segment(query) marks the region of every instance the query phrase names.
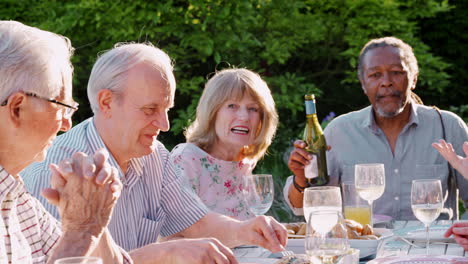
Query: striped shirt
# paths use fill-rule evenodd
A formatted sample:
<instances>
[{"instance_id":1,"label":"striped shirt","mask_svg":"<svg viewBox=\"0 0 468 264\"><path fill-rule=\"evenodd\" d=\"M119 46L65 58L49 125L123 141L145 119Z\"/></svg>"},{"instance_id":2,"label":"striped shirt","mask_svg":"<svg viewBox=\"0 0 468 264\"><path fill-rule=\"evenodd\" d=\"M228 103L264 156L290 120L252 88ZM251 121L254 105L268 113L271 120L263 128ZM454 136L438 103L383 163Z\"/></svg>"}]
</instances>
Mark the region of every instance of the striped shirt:
<instances>
[{"instance_id":1,"label":"striped shirt","mask_svg":"<svg viewBox=\"0 0 468 264\"><path fill-rule=\"evenodd\" d=\"M50 214L47 212L40 202L28 193L21 178L15 178L0 166L0 196L2 220L0 220L0 264L8 263L35 264L46 263L49 256L61 235L60 223ZM125 264L133 263L129 255L124 250L120 249Z\"/></svg>"},{"instance_id":2,"label":"striped shirt","mask_svg":"<svg viewBox=\"0 0 468 264\"><path fill-rule=\"evenodd\" d=\"M112 155L108 159L111 166L118 168L120 177L124 186L120 197L115 207L111 221L109 225L109 229L116 243L126 250L136 249L156 241L159 234L167 236L177 233L189 227L202 218L209 211L191 189L186 179L175 174L173 164L169 161L169 151L157 140L152 154L138 158L131 159L126 174L123 173ZM33 164L21 173L26 186L43 204L46 209L56 217L59 217L55 207L50 204L40 195L40 191L50 185L50 172L47 166L51 163L57 163L66 158L70 158L74 152L81 152L91 155L100 148L106 148L104 143L97 131L92 117L77 125L68 132L57 137L47 154L46 159L42 162Z\"/></svg>"},{"instance_id":3,"label":"striped shirt","mask_svg":"<svg viewBox=\"0 0 468 264\"><path fill-rule=\"evenodd\" d=\"M20 178L15 178L0 166L0 198L2 219L0 219L0 263L45 263L50 253L52 248L58 240L61 234L59 224L44 208L38 201L27 192Z\"/></svg>"}]
</instances>

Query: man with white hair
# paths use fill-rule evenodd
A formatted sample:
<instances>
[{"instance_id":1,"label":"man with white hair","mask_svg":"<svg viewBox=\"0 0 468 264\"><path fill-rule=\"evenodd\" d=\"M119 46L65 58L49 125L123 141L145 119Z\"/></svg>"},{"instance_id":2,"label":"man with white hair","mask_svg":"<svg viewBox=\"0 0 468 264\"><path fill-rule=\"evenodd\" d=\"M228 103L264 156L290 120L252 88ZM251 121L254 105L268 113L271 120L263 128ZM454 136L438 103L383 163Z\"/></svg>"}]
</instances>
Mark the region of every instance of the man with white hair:
<instances>
[{"instance_id":1,"label":"man with white hair","mask_svg":"<svg viewBox=\"0 0 468 264\"><path fill-rule=\"evenodd\" d=\"M261 216L248 221L238 221L225 216L210 212L193 192L185 179L175 174L173 164L168 161L169 152L156 138L160 132L169 130L168 110L173 107L176 86L171 61L168 55L161 50L149 44L122 44L103 54L94 65L88 84L88 95L94 115L55 140L44 162L34 164L22 173L29 190L37 195L42 188L49 185L47 180L49 173L46 169L49 164L70 156L72 152L81 151L89 154L99 148L107 148L111 154L110 163L118 168L123 185L122 196L116 206L109 228L117 243L130 253L135 263L237 263L229 247L245 244L254 244L262 246L272 251L281 251L286 242L286 231L283 226L270 217ZM165 237L183 237L192 239L181 239L159 243L155 243L160 234ZM47 209L57 216L55 209L42 200ZM209 239L194 239L192 238L213 237Z\"/></svg>"},{"instance_id":2,"label":"man with white hair","mask_svg":"<svg viewBox=\"0 0 468 264\"><path fill-rule=\"evenodd\" d=\"M2 215L0 219L0 263L53 263L57 258L92 255L101 257L107 263L131 263L129 256L115 245L106 228L120 192L122 185L113 169L109 166L105 152L101 150L94 155L94 160L82 153L76 153L67 160L56 160L56 164L50 164L52 188L43 189L43 194L50 202L58 207L62 220L61 224L48 213L40 203L27 192L19 173L32 162L41 161L45 158L47 150L59 130L66 131L71 128L71 117L77 107L71 96L72 67L70 61L72 49L67 38L13 21L0 21L0 200Z\"/></svg>"}]
</instances>

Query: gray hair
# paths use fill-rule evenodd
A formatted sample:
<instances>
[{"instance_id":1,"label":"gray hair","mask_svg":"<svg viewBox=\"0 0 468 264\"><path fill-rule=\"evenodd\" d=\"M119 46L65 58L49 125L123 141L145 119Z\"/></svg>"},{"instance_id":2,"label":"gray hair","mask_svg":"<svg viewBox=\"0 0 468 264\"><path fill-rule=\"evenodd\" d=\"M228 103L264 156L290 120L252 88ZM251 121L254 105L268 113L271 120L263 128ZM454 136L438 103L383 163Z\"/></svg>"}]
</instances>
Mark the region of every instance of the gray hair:
<instances>
[{"instance_id":1,"label":"gray hair","mask_svg":"<svg viewBox=\"0 0 468 264\"><path fill-rule=\"evenodd\" d=\"M122 94L128 74L133 67L142 63L146 63L156 68L161 71L161 75L168 83L171 88L175 89L176 84L173 72L173 67L171 59L165 52L149 43L117 43L114 48L102 54L97 60L93 67L88 84L87 91L89 101L92 109L95 114L99 111L99 106L97 100L97 96L100 90L106 89L118 94Z\"/></svg>"},{"instance_id":2,"label":"gray hair","mask_svg":"<svg viewBox=\"0 0 468 264\"><path fill-rule=\"evenodd\" d=\"M383 38L373 39L368 42L363 48L360 53L358 61L358 68L357 66L358 74L358 78L362 81L363 73L363 61L365 56L367 52L375 48L391 46L399 49L400 53L401 60L409 67L409 72L410 76L414 76L418 74L419 70L417 60L414 54L411 46L404 42L400 39L393 37L385 37Z\"/></svg>"},{"instance_id":3,"label":"gray hair","mask_svg":"<svg viewBox=\"0 0 468 264\"><path fill-rule=\"evenodd\" d=\"M4 102L13 93L22 91L34 93L42 96L54 98L60 95L61 92L71 92L72 78L73 69L70 60L73 50L68 38L46 31L31 27L15 21L0 21L0 102Z\"/></svg>"}]
</instances>

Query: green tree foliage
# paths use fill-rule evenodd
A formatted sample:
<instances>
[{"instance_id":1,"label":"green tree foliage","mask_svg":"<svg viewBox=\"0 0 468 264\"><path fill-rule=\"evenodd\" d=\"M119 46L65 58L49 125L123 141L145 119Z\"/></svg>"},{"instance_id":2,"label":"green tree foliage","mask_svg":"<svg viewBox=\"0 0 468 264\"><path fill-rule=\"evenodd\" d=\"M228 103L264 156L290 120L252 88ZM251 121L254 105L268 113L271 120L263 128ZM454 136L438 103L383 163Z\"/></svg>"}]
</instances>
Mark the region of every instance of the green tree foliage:
<instances>
[{"instance_id":1,"label":"green tree foliage","mask_svg":"<svg viewBox=\"0 0 468 264\"><path fill-rule=\"evenodd\" d=\"M92 115L87 103L86 90L87 80L92 66L98 54L113 47L116 42L140 42L149 41L166 51L174 59L177 84L176 107L170 113L172 124L171 132L162 135L162 141L170 147L184 141L183 130L194 116L197 103L207 79L217 70L231 66L244 67L257 71L265 78L273 92L280 118L280 124L275 141L270 149L270 159L280 160L291 140L298 137L303 126L303 95L310 92L318 95L318 114L321 119L331 111L341 114L358 109L368 104L356 76L357 57L361 48L369 39L391 35L401 38L413 46L420 65L419 83L417 90L428 104L437 104L443 108L461 109L467 94L465 68L456 65L466 65L466 18L466 1L458 1L450 7L447 1L433 0L408 1L404 0L225 0L176 0L158 1L136 0L129 1L121 0L108 1L98 0L41 1L37 0L3 0L0 4L0 18L16 20L70 37L76 50L73 60L75 68L74 93L81 106L75 118L75 123ZM289 173L285 166L273 166L279 175L285 176ZM259 170L266 170L267 164L278 164L267 160L264 165L259 164ZM448 96L455 91L455 96ZM442 97L447 100L437 100Z\"/></svg>"}]
</instances>

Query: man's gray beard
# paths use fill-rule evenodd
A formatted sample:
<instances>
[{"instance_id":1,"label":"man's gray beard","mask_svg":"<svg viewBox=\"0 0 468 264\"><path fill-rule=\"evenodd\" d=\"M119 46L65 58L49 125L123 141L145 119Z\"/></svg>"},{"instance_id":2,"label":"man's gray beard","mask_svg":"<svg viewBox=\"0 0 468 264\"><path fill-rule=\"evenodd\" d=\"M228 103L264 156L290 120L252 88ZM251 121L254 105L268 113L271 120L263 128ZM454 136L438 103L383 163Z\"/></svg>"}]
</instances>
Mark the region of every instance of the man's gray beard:
<instances>
[{"instance_id":1,"label":"man's gray beard","mask_svg":"<svg viewBox=\"0 0 468 264\"><path fill-rule=\"evenodd\" d=\"M404 108L404 105L400 105L400 106L396 111L390 112L386 112L383 110L377 105L376 104L375 110L377 114L378 115L385 118L391 118L395 117L403 112Z\"/></svg>"}]
</instances>

